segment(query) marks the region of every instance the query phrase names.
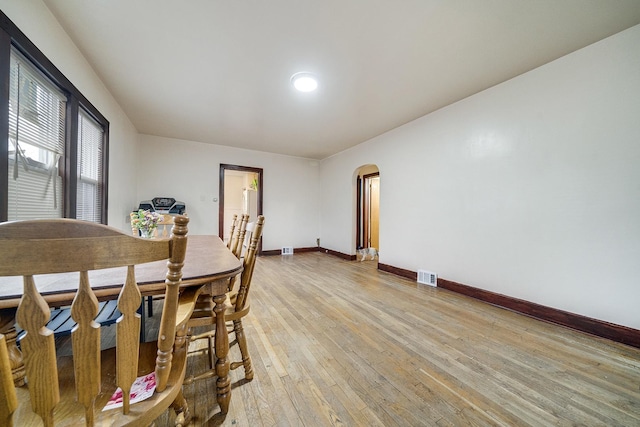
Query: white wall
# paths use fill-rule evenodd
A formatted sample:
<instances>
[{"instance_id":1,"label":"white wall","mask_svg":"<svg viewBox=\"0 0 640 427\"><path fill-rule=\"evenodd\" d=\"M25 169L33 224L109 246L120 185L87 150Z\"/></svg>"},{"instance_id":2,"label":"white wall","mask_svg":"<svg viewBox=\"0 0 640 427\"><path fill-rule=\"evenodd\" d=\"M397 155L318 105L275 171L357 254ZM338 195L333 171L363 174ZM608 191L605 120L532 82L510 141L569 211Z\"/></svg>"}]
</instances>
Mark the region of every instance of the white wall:
<instances>
[{"instance_id":1,"label":"white wall","mask_svg":"<svg viewBox=\"0 0 640 427\"><path fill-rule=\"evenodd\" d=\"M321 162L322 200L322 247L353 254L355 205L354 173L361 164L377 164L381 175L380 259L382 263L414 271L423 267L449 280L622 325L640 329L640 89L640 25L382 135Z\"/></svg>"},{"instance_id":2,"label":"white wall","mask_svg":"<svg viewBox=\"0 0 640 427\"><path fill-rule=\"evenodd\" d=\"M145 159L146 167L140 164L137 193L140 201L158 196L169 196L185 202L190 219L189 229L191 234L218 234L218 203L212 200L219 197L219 164L232 164L263 169L263 209L265 217L265 225L263 233L263 250L280 250L283 246L304 247L316 246L316 240L319 236L319 168L318 162L307 159L182 140L140 134L139 141L140 157ZM163 165L171 166L164 169Z\"/></svg>"},{"instance_id":3,"label":"white wall","mask_svg":"<svg viewBox=\"0 0 640 427\"><path fill-rule=\"evenodd\" d=\"M211 145L139 135L134 127L85 59L43 3L35 0L31 1L0 0L0 8L110 122L109 171L109 225L129 231L128 213L137 207L140 200L156 196L167 195L185 201L191 218L190 228L192 233L218 234L218 207L213 198L218 196L219 163L225 163L264 168L264 211L266 218L263 241L263 250L279 249L283 246L304 247L315 246L319 233L319 185L318 162L305 159ZM176 163L185 165L172 174L157 165Z\"/></svg>"},{"instance_id":4,"label":"white wall","mask_svg":"<svg viewBox=\"0 0 640 427\"><path fill-rule=\"evenodd\" d=\"M443 278L595 318L639 329L640 275L640 61L640 25L451 106L438 111L323 161L319 168L315 161L185 141L139 135L103 84L41 1L0 0L0 8L110 121L109 224L127 229L126 215L142 199L167 194L186 202L192 220L191 233L217 234L218 210L212 199L218 196L219 163L263 167L266 223L263 249L314 246L318 236L323 247L353 254L355 246L355 171L364 164L376 164L381 173L380 262L413 271L423 267L436 272ZM177 163L186 165L171 175L157 165Z\"/></svg>"},{"instance_id":5,"label":"white wall","mask_svg":"<svg viewBox=\"0 0 640 427\"><path fill-rule=\"evenodd\" d=\"M129 231L131 227L125 219L136 200L136 152L137 132L127 117L97 76L94 71L43 3L39 1L0 0L0 8L17 26L110 122L109 169L109 187L108 224Z\"/></svg>"}]
</instances>

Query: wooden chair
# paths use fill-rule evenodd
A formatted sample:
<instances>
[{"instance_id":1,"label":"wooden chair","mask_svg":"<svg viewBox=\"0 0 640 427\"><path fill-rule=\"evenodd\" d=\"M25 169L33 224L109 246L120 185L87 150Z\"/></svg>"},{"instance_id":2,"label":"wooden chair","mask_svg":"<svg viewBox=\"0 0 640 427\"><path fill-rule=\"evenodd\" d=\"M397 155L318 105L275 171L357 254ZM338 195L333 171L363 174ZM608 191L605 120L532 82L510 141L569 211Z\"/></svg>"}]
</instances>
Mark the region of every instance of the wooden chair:
<instances>
[{"instance_id":1,"label":"wooden chair","mask_svg":"<svg viewBox=\"0 0 640 427\"><path fill-rule=\"evenodd\" d=\"M70 335L72 330L77 324L72 316L70 306L52 308L49 322L47 323L46 327L51 330L56 338ZM118 309L116 299L99 302L98 312L95 318L95 322L101 326L109 326L115 323L121 315ZM18 340L21 340L25 332L18 328ZM144 341L144 331L141 336L141 340Z\"/></svg>"},{"instance_id":2,"label":"wooden chair","mask_svg":"<svg viewBox=\"0 0 640 427\"><path fill-rule=\"evenodd\" d=\"M238 255L241 259L246 253L250 245L251 240L253 231L255 230L257 224L257 220L252 222L247 222L246 227L246 229L243 241L241 250Z\"/></svg>"},{"instance_id":3,"label":"wooden chair","mask_svg":"<svg viewBox=\"0 0 640 427\"><path fill-rule=\"evenodd\" d=\"M234 233L232 234L229 249L235 254L237 258L240 258L242 250L243 245L242 244L245 238L246 230L246 226L250 216L246 214L242 214L241 216L239 225L236 228Z\"/></svg>"},{"instance_id":4,"label":"wooden chair","mask_svg":"<svg viewBox=\"0 0 640 427\"><path fill-rule=\"evenodd\" d=\"M227 322L227 333L235 335L235 340L230 343L230 347L237 344L240 350L242 361L231 362L230 366L232 370L244 366L245 380L251 381L254 375L251 361L242 324L242 318L248 314L250 309L249 294L255 263L258 244L261 237L264 223L264 216L259 216L252 231L249 245L243 259L243 269L238 289L227 294L229 303L224 317ZM185 379L185 384L189 384L194 381L215 376L214 346L216 315L211 305L201 304L199 309L195 309L188 323L189 328L204 326L213 326L215 328L201 334L191 336L190 341L208 339L209 370L198 375Z\"/></svg>"},{"instance_id":5,"label":"wooden chair","mask_svg":"<svg viewBox=\"0 0 640 427\"><path fill-rule=\"evenodd\" d=\"M248 237L246 233L249 219L250 218L248 214L242 214L239 219L236 214L234 216L234 220L238 220L236 226L232 228L232 231L230 239L228 243L228 247L235 256L239 259L241 259L243 250L246 250ZM229 279L228 289L231 290L236 282L237 277L235 276Z\"/></svg>"},{"instance_id":6,"label":"wooden chair","mask_svg":"<svg viewBox=\"0 0 640 427\"><path fill-rule=\"evenodd\" d=\"M227 247L230 248L232 243L235 230L236 226L237 226L238 216L237 214L234 214L232 218L232 224L231 222L229 237L227 241Z\"/></svg>"},{"instance_id":7,"label":"wooden chair","mask_svg":"<svg viewBox=\"0 0 640 427\"><path fill-rule=\"evenodd\" d=\"M8 363L5 343L0 335L0 396L4 402L0 404L0 425L38 425L43 420L45 426L62 425L148 426L170 406L177 412L179 422L189 418L188 408L181 390L186 368L186 325L192 311L179 312L179 289L187 242L187 217L177 217L170 239L140 239L106 226L89 222L69 219L21 221L0 224L0 276L23 276L24 293L16 314L17 323L27 332L21 342L27 385L16 388L6 377ZM37 290L34 275L63 273L78 272L78 289L70 310L78 326L72 331L73 356L57 356L53 334L45 327L51 314L44 298ZM165 299L159 333L159 341L140 343L140 317L136 312L142 300L135 278L135 264L168 259ZM100 329L94 321L98 308L98 302L89 282L89 271L123 266L123 286L118 299L118 307L122 314L116 326L117 344L115 348L100 351ZM135 378L155 371L156 391L149 399L130 405L129 393ZM123 389L123 407L101 411L117 388Z\"/></svg>"},{"instance_id":8,"label":"wooden chair","mask_svg":"<svg viewBox=\"0 0 640 427\"><path fill-rule=\"evenodd\" d=\"M162 218L158 222L158 227L154 231L154 236L157 237L167 238L170 234L170 230L174 223L174 217L171 215L162 215Z\"/></svg>"}]
</instances>

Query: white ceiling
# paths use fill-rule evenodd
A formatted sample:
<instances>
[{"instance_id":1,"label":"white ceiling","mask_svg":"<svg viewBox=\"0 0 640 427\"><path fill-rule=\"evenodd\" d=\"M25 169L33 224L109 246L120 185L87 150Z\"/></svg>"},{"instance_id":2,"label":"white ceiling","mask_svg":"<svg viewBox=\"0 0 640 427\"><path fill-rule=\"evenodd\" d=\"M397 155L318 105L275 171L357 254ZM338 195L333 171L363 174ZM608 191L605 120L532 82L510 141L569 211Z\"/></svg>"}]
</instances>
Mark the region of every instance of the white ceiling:
<instances>
[{"instance_id":1,"label":"white ceiling","mask_svg":"<svg viewBox=\"0 0 640 427\"><path fill-rule=\"evenodd\" d=\"M640 23L640 0L166 0L43 0L96 71L140 133L319 159L326 157L630 27ZM290 85L290 75L300 71L312 71L320 77L320 87L315 93L297 93Z\"/></svg>"}]
</instances>

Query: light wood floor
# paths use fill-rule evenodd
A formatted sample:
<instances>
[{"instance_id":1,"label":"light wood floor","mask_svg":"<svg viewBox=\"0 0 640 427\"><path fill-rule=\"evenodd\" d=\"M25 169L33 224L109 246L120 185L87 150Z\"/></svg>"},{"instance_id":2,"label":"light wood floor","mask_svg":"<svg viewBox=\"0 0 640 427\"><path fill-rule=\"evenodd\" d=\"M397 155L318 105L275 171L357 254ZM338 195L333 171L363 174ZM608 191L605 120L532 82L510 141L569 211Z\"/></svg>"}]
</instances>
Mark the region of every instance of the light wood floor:
<instances>
[{"instance_id":1,"label":"light wood floor","mask_svg":"<svg viewBox=\"0 0 640 427\"><path fill-rule=\"evenodd\" d=\"M244 323L255 372L255 380L242 384L242 368L232 372L233 390L229 414L222 420L215 398L215 378L185 387L185 394L194 415L193 426L223 425L228 426L530 426L570 425L593 426L640 426L640 350L525 317L442 289L417 287L414 282L377 270L374 262L351 262L318 252L258 258L252 288L252 311ZM191 368L197 370L206 362L206 355L195 351L191 357ZM171 422L165 417L157 422L160 427Z\"/></svg>"}]
</instances>

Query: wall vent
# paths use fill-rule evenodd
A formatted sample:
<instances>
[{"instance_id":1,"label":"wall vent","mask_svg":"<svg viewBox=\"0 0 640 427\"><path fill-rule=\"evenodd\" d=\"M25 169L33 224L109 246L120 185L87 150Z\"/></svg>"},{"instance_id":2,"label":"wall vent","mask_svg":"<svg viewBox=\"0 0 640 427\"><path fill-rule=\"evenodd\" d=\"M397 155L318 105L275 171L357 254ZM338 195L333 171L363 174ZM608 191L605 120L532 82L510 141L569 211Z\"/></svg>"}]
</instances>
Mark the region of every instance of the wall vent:
<instances>
[{"instance_id":1,"label":"wall vent","mask_svg":"<svg viewBox=\"0 0 640 427\"><path fill-rule=\"evenodd\" d=\"M283 255L293 255L294 251L293 247L283 247L281 253Z\"/></svg>"},{"instance_id":2,"label":"wall vent","mask_svg":"<svg viewBox=\"0 0 640 427\"><path fill-rule=\"evenodd\" d=\"M435 273L424 270L418 270L417 275L417 281L418 283L436 287L437 285L437 274Z\"/></svg>"}]
</instances>

